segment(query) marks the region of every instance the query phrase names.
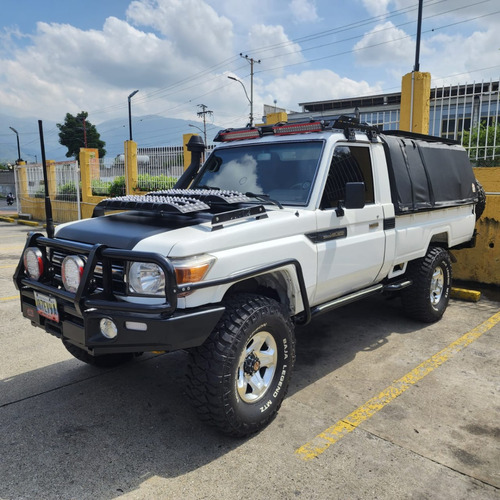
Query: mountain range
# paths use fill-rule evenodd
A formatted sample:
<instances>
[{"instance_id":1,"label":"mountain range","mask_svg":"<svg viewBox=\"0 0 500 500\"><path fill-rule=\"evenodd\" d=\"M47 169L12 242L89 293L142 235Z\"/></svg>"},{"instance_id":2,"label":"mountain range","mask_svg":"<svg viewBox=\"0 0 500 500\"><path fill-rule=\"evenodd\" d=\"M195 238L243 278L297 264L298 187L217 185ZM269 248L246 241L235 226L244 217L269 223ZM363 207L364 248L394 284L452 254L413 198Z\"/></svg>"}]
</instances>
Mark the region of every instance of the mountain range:
<instances>
[{"instance_id":1,"label":"mountain range","mask_svg":"<svg viewBox=\"0 0 500 500\"><path fill-rule=\"evenodd\" d=\"M157 115L133 116L132 125L132 137L139 147L181 146L183 134L196 133L203 136L203 123L195 121L162 117ZM12 163L18 158L16 133L10 127L16 130L19 135L21 158L28 163L41 162L41 151L38 118L18 118L6 115L0 113L0 163ZM105 121L98 124L92 121L100 135L101 140L105 141L106 157L111 158L123 153L124 149L123 143L129 138L129 130L128 115L127 117ZM63 123L62 119L58 122L47 120L42 122L46 159L61 161L66 160L66 148L59 144L59 130L55 123ZM224 128L213 124L207 124L207 141L210 145L218 130Z\"/></svg>"}]
</instances>

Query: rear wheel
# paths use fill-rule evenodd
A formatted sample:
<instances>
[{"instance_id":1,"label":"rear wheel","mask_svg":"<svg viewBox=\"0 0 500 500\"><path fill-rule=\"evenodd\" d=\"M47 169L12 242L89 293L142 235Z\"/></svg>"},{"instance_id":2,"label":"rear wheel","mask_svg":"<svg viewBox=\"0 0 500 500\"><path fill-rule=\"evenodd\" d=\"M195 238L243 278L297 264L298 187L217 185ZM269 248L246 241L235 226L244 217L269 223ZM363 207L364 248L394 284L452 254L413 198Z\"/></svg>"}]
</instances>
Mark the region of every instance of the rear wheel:
<instances>
[{"instance_id":1,"label":"rear wheel","mask_svg":"<svg viewBox=\"0 0 500 500\"><path fill-rule=\"evenodd\" d=\"M274 300L266 297L244 294L235 296L226 303L226 310L218 325L203 345L191 351L191 360L188 372L188 392L199 415L202 420L216 427L225 434L240 437L256 432L269 423L277 413L286 394L295 359L295 341L292 325L283 307Z\"/></svg>"},{"instance_id":2,"label":"rear wheel","mask_svg":"<svg viewBox=\"0 0 500 500\"><path fill-rule=\"evenodd\" d=\"M476 220L479 220L485 209L486 205L486 194L484 189L482 185L476 179L476 188L478 196L478 202L476 203L475 210Z\"/></svg>"},{"instance_id":3,"label":"rear wheel","mask_svg":"<svg viewBox=\"0 0 500 500\"><path fill-rule=\"evenodd\" d=\"M402 292L402 299L403 307L407 315L414 319L425 322L434 322L440 319L443 315L448 305L451 286L452 274L451 261L448 253L445 249L438 247L430 247L425 257L413 261L408 264L407 277L413 281L413 284Z\"/></svg>"},{"instance_id":4,"label":"rear wheel","mask_svg":"<svg viewBox=\"0 0 500 500\"><path fill-rule=\"evenodd\" d=\"M70 354L71 354L77 359L88 364L101 368L108 368L117 366L123 364L132 360L134 356L134 353L117 353L94 356L90 354L86 351L64 340L63 339L63 344Z\"/></svg>"}]
</instances>

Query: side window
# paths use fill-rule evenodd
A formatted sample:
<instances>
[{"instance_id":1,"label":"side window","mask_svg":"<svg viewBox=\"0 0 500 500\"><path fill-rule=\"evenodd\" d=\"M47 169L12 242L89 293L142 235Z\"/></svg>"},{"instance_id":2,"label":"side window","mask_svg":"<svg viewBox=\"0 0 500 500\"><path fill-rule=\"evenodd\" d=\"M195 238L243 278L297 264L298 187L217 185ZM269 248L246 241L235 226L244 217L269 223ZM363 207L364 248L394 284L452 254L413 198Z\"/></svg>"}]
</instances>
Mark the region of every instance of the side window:
<instances>
[{"instance_id":1,"label":"side window","mask_svg":"<svg viewBox=\"0 0 500 500\"><path fill-rule=\"evenodd\" d=\"M321 203L321 208L325 209L337 207L339 202L345 200L345 185L349 182L364 182L365 186L365 204L374 203L373 175L369 147L357 146L337 146L334 151Z\"/></svg>"}]
</instances>

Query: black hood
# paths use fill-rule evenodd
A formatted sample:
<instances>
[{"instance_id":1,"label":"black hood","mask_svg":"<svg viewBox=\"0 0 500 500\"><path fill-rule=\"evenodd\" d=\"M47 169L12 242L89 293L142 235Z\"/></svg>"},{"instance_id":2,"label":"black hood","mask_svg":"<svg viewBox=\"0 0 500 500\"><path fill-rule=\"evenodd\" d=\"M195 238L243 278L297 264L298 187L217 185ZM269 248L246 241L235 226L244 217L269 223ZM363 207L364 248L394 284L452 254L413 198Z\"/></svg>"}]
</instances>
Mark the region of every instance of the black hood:
<instances>
[{"instance_id":1,"label":"black hood","mask_svg":"<svg viewBox=\"0 0 500 500\"><path fill-rule=\"evenodd\" d=\"M153 235L200 223L202 220L195 217L191 218L171 216L166 217L150 215L138 212L127 212L105 216L82 220L60 228L56 232L57 238L91 244L99 243L113 248L132 249L140 241Z\"/></svg>"}]
</instances>

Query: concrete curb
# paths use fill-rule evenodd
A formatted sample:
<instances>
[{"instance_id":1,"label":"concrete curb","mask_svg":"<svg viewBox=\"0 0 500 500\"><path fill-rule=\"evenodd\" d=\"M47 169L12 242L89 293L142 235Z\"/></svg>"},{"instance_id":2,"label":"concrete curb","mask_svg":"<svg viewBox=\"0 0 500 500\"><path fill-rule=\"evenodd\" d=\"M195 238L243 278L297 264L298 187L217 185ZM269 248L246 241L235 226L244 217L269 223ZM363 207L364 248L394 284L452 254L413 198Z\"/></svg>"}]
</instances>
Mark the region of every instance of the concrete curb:
<instances>
[{"instance_id":1,"label":"concrete curb","mask_svg":"<svg viewBox=\"0 0 500 500\"><path fill-rule=\"evenodd\" d=\"M0 221L11 223L13 223L17 221L14 218L5 216L0 216Z\"/></svg>"},{"instance_id":2,"label":"concrete curb","mask_svg":"<svg viewBox=\"0 0 500 500\"><path fill-rule=\"evenodd\" d=\"M39 227L41 223L37 221L33 221L21 219L17 217L17 214L12 216L0 215L0 221L11 223L16 223L20 225L25 225L33 227Z\"/></svg>"},{"instance_id":3,"label":"concrete curb","mask_svg":"<svg viewBox=\"0 0 500 500\"><path fill-rule=\"evenodd\" d=\"M473 290L452 287L451 290L450 296L452 299L465 301L472 302L478 302L481 297L481 292Z\"/></svg>"},{"instance_id":4,"label":"concrete curb","mask_svg":"<svg viewBox=\"0 0 500 500\"><path fill-rule=\"evenodd\" d=\"M20 224L34 227L38 227L40 224L39 222L26 220L18 219L16 224Z\"/></svg>"}]
</instances>

